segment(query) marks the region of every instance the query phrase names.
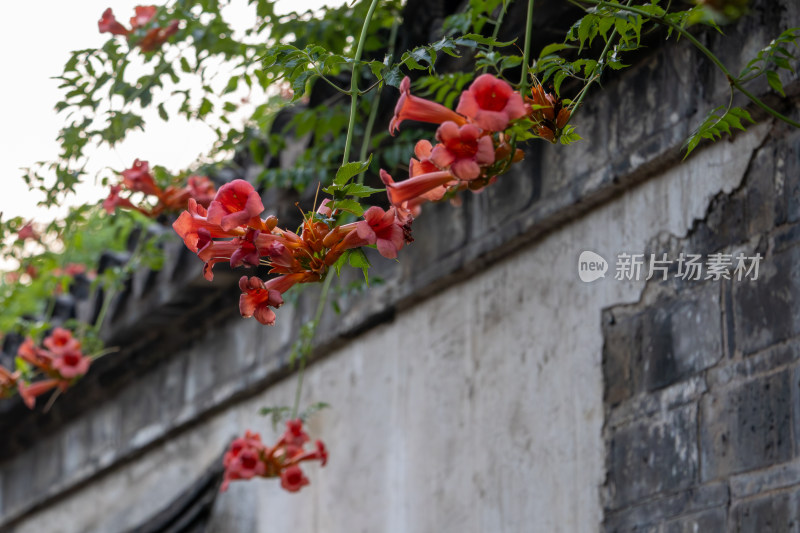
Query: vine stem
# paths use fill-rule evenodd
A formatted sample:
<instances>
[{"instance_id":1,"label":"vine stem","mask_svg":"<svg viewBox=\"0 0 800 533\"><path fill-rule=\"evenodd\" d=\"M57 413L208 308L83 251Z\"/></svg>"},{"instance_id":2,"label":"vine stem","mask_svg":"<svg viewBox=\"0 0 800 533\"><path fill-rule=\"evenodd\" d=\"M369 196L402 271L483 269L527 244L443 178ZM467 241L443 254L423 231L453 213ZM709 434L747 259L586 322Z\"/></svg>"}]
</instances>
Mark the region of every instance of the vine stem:
<instances>
[{"instance_id":1,"label":"vine stem","mask_svg":"<svg viewBox=\"0 0 800 533\"><path fill-rule=\"evenodd\" d=\"M358 79L360 72L358 67L362 54L370 22L379 0L372 0L358 41L354 58L351 79L351 106L347 134L342 161L343 165L349 162L349 158L352 145L359 93L358 88ZM291 414L291 419L296 419L298 415L307 356L311 349L311 345L327 302L333 277L329 271L323 283L320 296L312 323L312 332L300 349L298 371L298 378L294 402Z\"/></svg>"},{"instance_id":2,"label":"vine stem","mask_svg":"<svg viewBox=\"0 0 800 533\"><path fill-rule=\"evenodd\" d=\"M112 286L106 288L101 307L92 329L97 333L99 333L109 309L111 302L118 292L117 288ZM140 235L132 252L125 265L123 272L130 270L142 249L146 238L144 228L142 227Z\"/></svg>"},{"instance_id":3,"label":"vine stem","mask_svg":"<svg viewBox=\"0 0 800 533\"><path fill-rule=\"evenodd\" d=\"M641 15L670 28L677 32L688 40L721 70L726 77L730 85L735 88L759 107L774 117L795 127L800 128L800 122L792 120L766 104L750 92L743 88L739 80L735 78L718 57L705 46L686 29L673 22L662 17L656 16L644 10L634 6L624 6L607 2L603 0L578 0L581 2L603 7L622 10Z\"/></svg>"},{"instance_id":4,"label":"vine stem","mask_svg":"<svg viewBox=\"0 0 800 533\"><path fill-rule=\"evenodd\" d=\"M383 85L379 80L378 83L378 88L374 98L366 126L359 156L359 160L363 161L367 160L370 142L372 133L380 105L380 101ZM388 55L390 63L393 61L396 41L399 25L396 17L391 28ZM363 184L366 169L357 176L357 184Z\"/></svg>"},{"instance_id":5,"label":"vine stem","mask_svg":"<svg viewBox=\"0 0 800 533\"><path fill-rule=\"evenodd\" d=\"M599 66L599 70L595 75L594 71L593 74L581 91L571 108L572 109L565 125L569 123L573 119L590 87L594 82L600 78L605 67L607 54L613 41L617 37L618 32L615 26L600 56ZM629 0L627 4L629 7L632 1L633 0Z\"/></svg>"},{"instance_id":6,"label":"vine stem","mask_svg":"<svg viewBox=\"0 0 800 533\"><path fill-rule=\"evenodd\" d=\"M327 301L330 287L333 276L329 273L325 278L313 320L313 330L300 350L298 370L298 379L292 411L291 419L297 418L303 383L304 373L307 356L311 349L311 345Z\"/></svg>"},{"instance_id":7,"label":"vine stem","mask_svg":"<svg viewBox=\"0 0 800 533\"><path fill-rule=\"evenodd\" d=\"M497 18L494 22L494 26L492 34L492 40L493 42L497 40L497 37L505 15L507 10L508 4L507 0L502 0L501 5L501 10ZM491 52L495 46L492 44L490 44L487 51ZM487 64L483 69L484 74L489 69Z\"/></svg>"},{"instance_id":8,"label":"vine stem","mask_svg":"<svg viewBox=\"0 0 800 533\"><path fill-rule=\"evenodd\" d=\"M524 96L527 91L528 85L528 75L530 56L530 48L532 28L533 16L534 0L528 0L525 37L522 69L519 92Z\"/></svg>"},{"instance_id":9,"label":"vine stem","mask_svg":"<svg viewBox=\"0 0 800 533\"><path fill-rule=\"evenodd\" d=\"M342 162L343 165L349 162L350 151L352 146L353 134L356 116L358 95L358 79L360 72L357 64L360 62L370 22L379 1L380 0L372 0L362 28L355 52L351 80L351 104L349 121Z\"/></svg>"}]
</instances>

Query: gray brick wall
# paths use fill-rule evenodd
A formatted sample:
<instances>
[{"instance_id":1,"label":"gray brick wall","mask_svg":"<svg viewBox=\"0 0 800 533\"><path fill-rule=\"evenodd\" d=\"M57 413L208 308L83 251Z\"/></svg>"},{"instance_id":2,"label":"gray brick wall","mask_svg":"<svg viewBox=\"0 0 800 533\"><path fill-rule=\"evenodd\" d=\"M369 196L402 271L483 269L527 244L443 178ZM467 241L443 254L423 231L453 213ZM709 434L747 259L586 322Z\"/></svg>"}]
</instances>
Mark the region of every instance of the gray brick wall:
<instances>
[{"instance_id":1,"label":"gray brick wall","mask_svg":"<svg viewBox=\"0 0 800 533\"><path fill-rule=\"evenodd\" d=\"M653 243L651 252L688 253L761 253L764 257L757 280L651 281L640 303L606 309L603 316L607 482L604 488L605 528L607 532L647 531L666 533L690 531L771 532L800 532L800 303L800 227L797 206L800 183L800 133L777 126L753 158L743 184L731 194L718 196L707 214L683 239L673 239L668 250Z\"/></svg>"}]
</instances>

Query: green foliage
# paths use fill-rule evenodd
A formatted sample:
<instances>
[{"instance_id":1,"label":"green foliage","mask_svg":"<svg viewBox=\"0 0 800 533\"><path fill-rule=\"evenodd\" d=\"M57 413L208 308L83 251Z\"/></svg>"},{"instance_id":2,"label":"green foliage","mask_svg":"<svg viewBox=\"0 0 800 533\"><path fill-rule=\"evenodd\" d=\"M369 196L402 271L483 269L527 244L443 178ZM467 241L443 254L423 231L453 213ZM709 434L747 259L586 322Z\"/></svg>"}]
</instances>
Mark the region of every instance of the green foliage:
<instances>
[{"instance_id":1,"label":"green foliage","mask_svg":"<svg viewBox=\"0 0 800 533\"><path fill-rule=\"evenodd\" d=\"M727 109L720 115L725 106L721 106L711 110L703 122L684 143L683 147L686 151L685 158L694 150L703 139L711 140L712 141L722 137L722 133L732 134L731 128L738 129L744 131L746 126L742 121L754 123L754 121L746 110L738 107L732 107Z\"/></svg>"},{"instance_id":2,"label":"green foliage","mask_svg":"<svg viewBox=\"0 0 800 533\"><path fill-rule=\"evenodd\" d=\"M43 240L48 246L35 246L33 250L21 241L14 241L2 247L5 261L13 261L19 265L10 277L7 273L0 283L0 331L35 336L49 328L54 294L66 292L73 281L72 276L63 272L70 263L84 265L88 273L104 251L125 251L132 232L143 227L147 220L135 213L124 213L109 219L98 206L83 205L71 209L65 219L52 222L45 228ZM158 267L161 260L161 254L157 247L157 241L149 239L142 242L143 253L137 256L137 263L109 269L92 282L92 287L103 287L106 292L120 286L134 268L142 264L152 267ZM15 218L0 222L3 236L11 236L21 227L21 219Z\"/></svg>"},{"instance_id":3,"label":"green foliage","mask_svg":"<svg viewBox=\"0 0 800 533\"><path fill-rule=\"evenodd\" d=\"M277 432L279 424L290 419L292 412L292 408L287 406L276 406L272 407L261 407L258 412L261 416L270 417L273 430ZM317 402L310 405L296 416L305 422L312 416L322 410L330 407L329 403L321 402Z\"/></svg>"},{"instance_id":4,"label":"green foliage","mask_svg":"<svg viewBox=\"0 0 800 533\"><path fill-rule=\"evenodd\" d=\"M765 75L770 86L777 92L786 97L779 73L781 69L795 73L794 69L789 61L797 59L796 49L800 47L800 28L790 28L774 39L751 60L739 74L738 81L745 82L753 79L761 75ZM795 49L791 53L788 49Z\"/></svg>"}]
</instances>

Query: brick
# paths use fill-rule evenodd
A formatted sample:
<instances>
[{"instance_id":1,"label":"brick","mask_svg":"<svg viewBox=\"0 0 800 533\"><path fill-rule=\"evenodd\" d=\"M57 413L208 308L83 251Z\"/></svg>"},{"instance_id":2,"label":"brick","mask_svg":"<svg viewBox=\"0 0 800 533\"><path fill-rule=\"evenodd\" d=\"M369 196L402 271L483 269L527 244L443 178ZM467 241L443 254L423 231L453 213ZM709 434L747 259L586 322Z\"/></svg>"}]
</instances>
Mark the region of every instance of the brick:
<instances>
[{"instance_id":1,"label":"brick","mask_svg":"<svg viewBox=\"0 0 800 533\"><path fill-rule=\"evenodd\" d=\"M676 299L667 301L656 308L647 311L642 321L642 368L644 388L648 391L659 389L681 380L713 365L722 358L722 338L721 313L718 287L712 284L706 284L702 289L685 293Z\"/></svg>"},{"instance_id":2,"label":"brick","mask_svg":"<svg viewBox=\"0 0 800 533\"><path fill-rule=\"evenodd\" d=\"M634 391L634 386L632 371L632 365L640 355L641 347L641 318L639 314L629 316L611 311L605 311L603 318L603 335L604 339L603 354L604 396L606 404L614 405L630 397Z\"/></svg>"},{"instance_id":3,"label":"brick","mask_svg":"<svg viewBox=\"0 0 800 533\"><path fill-rule=\"evenodd\" d=\"M766 497L736 504L731 511L732 521L731 530L737 533L796 533L800 532L800 511L798 507L799 500L798 493L772 494Z\"/></svg>"},{"instance_id":4,"label":"brick","mask_svg":"<svg viewBox=\"0 0 800 533\"><path fill-rule=\"evenodd\" d=\"M735 322L735 341L737 349L746 354L750 354L796 335L800 334L800 269L795 267L800 261L800 246L795 246L762 260L758 279L736 282L733 288Z\"/></svg>"},{"instance_id":5,"label":"brick","mask_svg":"<svg viewBox=\"0 0 800 533\"><path fill-rule=\"evenodd\" d=\"M775 186L774 182L776 158L778 146L767 146L758 151L748 170L748 175L758 178L748 180L744 205L747 222L747 235L751 236L770 231L776 224L777 216L775 206Z\"/></svg>"},{"instance_id":6,"label":"brick","mask_svg":"<svg viewBox=\"0 0 800 533\"><path fill-rule=\"evenodd\" d=\"M659 493L684 489L692 485L696 481L698 467L697 444L697 410L695 404L691 404L668 412L662 417L642 420L618 429L611 434L608 461L608 478L612 496L611 508L619 508Z\"/></svg>"},{"instance_id":7,"label":"brick","mask_svg":"<svg viewBox=\"0 0 800 533\"><path fill-rule=\"evenodd\" d=\"M795 462L787 464L783 464L770 468L733 476L730 479L731 494L733 498L740 499L756 495L762 492L788 488L797 485L800 480L800 462Z\"/></svg>"},{"instance_id":8,"label":"brick","mask_svg":"<svg viewBox=\"0 0 800 533\"><path fill-rule=\"evenodd\" d=\"M701 518L707 511L712 513L721 509L728 509L730 499L727 484L723 483L713 483L707 485L691 487L678 493L674 493L648 500L643 503L627 507L622 510L606 513L604 524L604 530L608 532L640 531L636 528L657 527L663 524L668 528L673 521L679 524ZM716 529L710 530L697 530L701 533L718 533ZM704 522L710 518L703 518Z\"/></svg>"},{"instance_id":9,"label":"brick","mask_svg":"<svg viewBox=\"0 0 800 533\"><path fill-rule=\"evenodd\" d=\"M787 222L796 222L800 221L800 136L796 132L784 142L778 152L776 158L776 176L778 183L783 182L783 197L785 202L784 207Z\"/></svg>"},{"instance_id":10,"label":"brick","mask_svg":"<svg viewBox=\"0 0 800 533\"><path fill-rule=\"evenodd\" d=\"M710 394L701 401L700 445L702 461L701 478L704 482L732 474L769 466L790 460L792 453L792 416L789 371L783 371L776 374L748 381L728 389Z\"/></svg>"},{"instance_id":11,"label":"brick","mask_svg":"<svg viewBox=\"0 0 800 533\"><path fill-rule=\"evenodd\" d=\"M693 533L706 532L708 533L725 531L727 514L727 509L719 508L687 516L683 516L664 525L661 533Z\"/></svg>"}]
</instances>

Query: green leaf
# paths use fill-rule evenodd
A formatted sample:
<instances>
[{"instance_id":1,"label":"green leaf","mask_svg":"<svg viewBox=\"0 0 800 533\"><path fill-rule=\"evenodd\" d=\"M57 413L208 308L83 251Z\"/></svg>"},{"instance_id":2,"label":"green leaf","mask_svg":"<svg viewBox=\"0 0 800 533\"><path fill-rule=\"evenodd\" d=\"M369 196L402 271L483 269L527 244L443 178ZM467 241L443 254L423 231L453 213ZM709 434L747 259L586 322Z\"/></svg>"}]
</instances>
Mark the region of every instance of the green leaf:
<instances>
[{"instance_id":1,"label":"green leaf","mask_svg":"<svg viewBox=\"0 0 800 533\"><path fill-rule=\"evenodd\" d=\"M338 169L334 181L334 185L343 186L353 177L363 172L368 169L372 159L372 154L370 154L368 160L364 162L359 161L347 163L343 165Z\"/></svg>"},{"instance_id":2,"label":"green leaf","mask_svg":"<svg viewBox=\"0 0 800 533\"><path fill-rule=\"evenodd\" d=\"M29 364L25 360L20 357L16 357L15 360L16 369L22 372L23 375L27 375L31 369Z\"/></svg>"},{"instance_id":3,"label":"green leaf","mask_svg":"<svg viewBox=\"0 0 800 533\"><path fill-rule=\"evenodd\" d=\"M777 92L782 96L786 98L786 95L778 73L774 71L767 71L766 74L769 85Z\"/></svg>"},{"instance_id":4,"label":"green leaf","mask_svg":"<svg viewBox=\"0 0 800 533\"><path fill-rule=\"evenodd\" d=\"M684 159L696 148L703 139L714 140L722 137L723 133L731 134L731 127L742 130L746 130L741 121L754 122L748 111L738 107L729 108L725 113L720 116L719 113L725 106L720 106L710 111L703 123L699 126L685 142L683 148L687 149Z\"/></svg>"},{"instance_id":5,"label":"green leaf","mask_svg":"<svg viewBox=\"0 0 800 533\"><path fill-rule=\"evenodd\" d=\"M371 265L362 248L356 248L358 249L349 250L348 259L349 265L355 268L361 268L366 282L369 285L368 270Z\"/></svg>"},{"instance_id":6,"label":"green leaf","mask_svg":"<svg viewBox=\"0 0 800 533\"><path fill-rule=\"evenodd\" d=\"M336 272L338 278L339 277L341 276L341 269L347 261L348 252L347 254L347 252L343 254L342 254L334 264L333 266Z\"/></svg>"},{"instance_id":7,"label":"green leaf","mask_svg":"<svg viewBox=\"0 0 800 533\"><path fill-rule=\"evenodd\" d=\"M517 41L515 39L511 41L503 42L490 37L486 37L475 33L470 33L462 36L459 40L470 40L482 45L491 46L500 48L508 46Z\"/></svg>"},{"instance_id":8,"label":"green leaf","mask_svg":"<svg viewBox=\"0 0 800 533\"><path fill-rule=\"evenodd\" d=\"M343 199L335 201L335 208L339 210L350 212L359 217L363 216L365 210L358 201L351 199Z\"/></svg>"},{"instance_id":9,"label":"green leaf","mask_svg":"<svg viewBox=\"0 0 800 533\"><path fill-rule=\"evenodd\" d=\"M362 198L370 196L373 194L386 191L383 189L378 189L363 185L361 184L353 183L346 186L343 190L346 196L350 196Z\"/></svg>"},{"instance_id":10,"label":"green leaf","mask_svg":"<svg viewBox=\"0 0 800 533\"><path fill-rule=\"evenodd\" d=\"M544 57L566 49L572 49L577 48L573 45L558 43L551 43L543 48L539 55L539 59Z\"/></svg>"},{"instance_id":11,"label":"green leaf","mask_svg":"<svg viewBox=\"0 0 800 533\"><path fill-rule=\"evenodd\" d=\"M239 77L237 76L232 76L229 80L224 90L223 89L223 94L227 94L235 91L238 87Z\"/></svg>"}]
</instances>

